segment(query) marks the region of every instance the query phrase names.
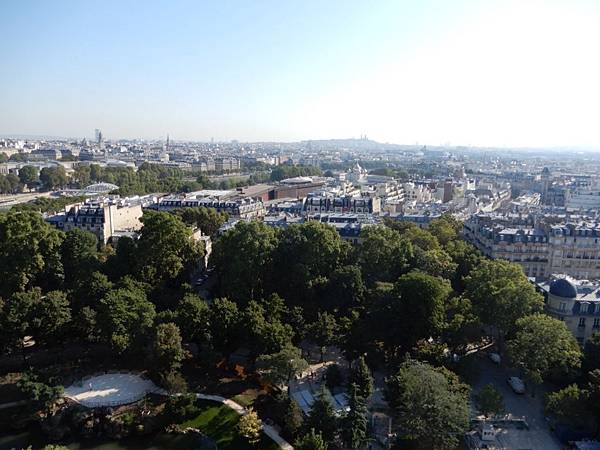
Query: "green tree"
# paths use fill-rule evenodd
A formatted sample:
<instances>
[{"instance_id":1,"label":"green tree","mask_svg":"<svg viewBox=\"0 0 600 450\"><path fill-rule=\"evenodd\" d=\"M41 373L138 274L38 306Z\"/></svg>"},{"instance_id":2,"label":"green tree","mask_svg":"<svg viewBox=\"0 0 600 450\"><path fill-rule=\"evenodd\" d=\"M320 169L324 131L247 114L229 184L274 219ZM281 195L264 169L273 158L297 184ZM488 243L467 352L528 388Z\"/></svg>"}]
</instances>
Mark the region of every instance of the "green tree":
<instances>
[{"instance_id":1,"label":"green tree","mask_svg":"<svg viewBox=\"0 0 600 450\"><path fill-rule=\"evenodd\" d=\"M297 348L289 345L278 352L273 354L263 355L258 358L256 364L257 370L261 373L262 377L270 383L276 386L281 386L289 383L292 377L305 371L309 366L306 360L302 358L301 350Z\"/></svg>"},{"instance_id":2,"label":"green tree","mask_svg":"<svg viewBox=\"0 0 600 450\"><path fill-rule=\"evenodd\" d=\"M312 404L308 415L305 421L305 426L306 430L315 430L321 434L324 441L328 444L333 443L337 434L338 422L335 412L327 396L323 390L317 396Z\"/></svg>"},{"instance_id":3,"label":"green tree","mask_svg":"<svg viewBox=\"0 0 600 450\"><path fill-rule=\"evenodd\" d=\"M18 193L22 192L22 186L19 179L16 175L10 173L6 175L5 174L5 179L8 184L9 188L9 192L7 193Z\"/></svg>"},{"instance_id":4,"label":"green tree","mask_svg":"<svg viewBox=\"0 0 600 450\"><path fill-rule=\"evenodd\" d=\"M564 322L541 313L537 313L517 320L515 337L508 342L509 354L515 365L522 368L526 376L535 384L540 384L552 371L559 370L566 374L580 367L581 361L581 351L577 342Z\"/></svg>"},{"instance_id":5,"label":"green tree","mask_svg":"<svg viewBox=\"0 0 600 450\"><path fill-rule=\"evenodd\" d=\"M318 345L320 350L320 360L323 361L324 356L324 352L327 346L330 346L334 344L337 336L338 325L334 316L326 312L318 313L316 321L308 326L308 335L311 341Z\"/></svg>"},{"instance_id":6,"label":"green tree","mask_svg":"<svg viewBox=\"0 0 600 450\"><path fill-rule=\"evenodd\" d=\"M273 252L277 244L277 234L275 230L260 222L239 222L235 227L228 231L215 243L211 257L217 272L222 292L229 297L239 302L245 302L253 299L262 298L265 292L265 274L269 272L272 260Z\"/></svg>"},{"instance_id":7,"label":"green tree","mask_svg":"<svg viewBox=\"0 0 600 450\"><path fill-rule=\"evenodd\" d=\"M97 237L92 233L77 228L65 232L65 236L60 248L61 260L64 270L65 284L70 287L78 286L88 281L90 274L98 267L97 242Z\"/></svg>"},{"instance_id":8,"label":"green tree","mask_svg":"<svg viewBox=\"0 0 600 450\"><path fill-rule=\"evenodd\" d=\"M457 266L455 273L452 279L452 284L454 289L459 292L463 292L465 288L465 283L464 278L470 274L472 270L478 266L483 256L481 254L473 245L462 240L454 240L447 243L444 248L447 253L452 259Z\"/></svg>"},{"instance_id":9,"label":"green tree","mask_svg":"<svg viewBox=\"0 0 600 450\"><path fill-rule=\"evenodd\" d=\"M115 254L111 256L105 266L105 271L110 277L112 279L116 280L135 271L135 269L139 264L137 259L138 251L137 241L127 236L123 236L118 239Z\"/></svg>"},{"instance_id":10,"label":"green tree","mask_svg":"<svg viewBox=\"0 0 600 450\"><path fill-rule=\"evenodd\" d=\"M410 360L401 365L398 373L386 380L386 398L389 404L394 410L400 430L400 439L409 442L415 449L432 450L443 450L456 448L461 437L468 428L469 422L468 387L462 385L455 380L449 378L442 372L427 364Z\"/></svg>"},{"instance_id":11,"label":"green tree","mask_svg":"<svg viewBox=\"0 0 600 450\"><path fill-rule=\"evenodd\" d=\"M240 419L238 423L238 430L241 436L247 439L250 444L255 445L259 443L261 438L262 423L257 414L253 409L249 409Z\"/></svg>"},{"instance_id":12,"label":"green tree","mask_svg":"<svg viewBox=\"0 0 600 450\"><path fill-rule=\"evenodd\" d=\"M30 333L34 326L32 322L34 318L36 308L41 298L41 291L38 287L30 291L14 293L6 302L1 302L0 314L2 332L0 336L6 351L10 353L21 351L24 358L24 338Z\"/></svg>"},{"instance_id":13,"label":"green tree","mask_svg":"<svg viewBox=\"0 0 600 450\"><path fill-rule=\"evenodd\" d=\"M25 290L33 286L40 286L46 288L54 288L59 286L63 277L63 271L59 253L62 237L58 231L45 222L39 213L31 211L10 211L4 214L0 214L0 272L2 276L2 283L0 283L0 296L9 297L13 292Z\"/></svg>"},{"instance_id":14,"label":"green tree","mask_svg":"<svg viewBox=\"0 0 600 450\"><path fill-rule=\"evenodd\" d=\"M444 340L453 354L463 355L467 352L469 344L478 340L481 335L481 324L478 317L474 311L470 300L461 296L456 296L448 299L446 303L446 323L444 333Z\"/></svg>"},{"instance_id":15,"label":"green tree","mask_svg":"<svg viewBox=\"0 0 600 450\"><path fill-rule=\"evenodd\" d=\"M403 237L407 239L412 243L413 247L419 248L424 251L435 250L439 249L439 243L435 236L427 231L415 226L406 229L403 234Z\"/></svg>"},{"instance_id":16,"label":"green tree","mask_svg":"<svg viewBox=\"0 0 600 450\"><path fill-rule=\"evenodd\" d=\"M474 310L483 323L494 327L498 332L500 338L513 331L518 320L523 317L542 310L543 306L543 299L524 275L522 269L519 265L505 261L497 260L481 260L479 266L471 272L465 281L466 285L465 296L471 300Z\"/></svg>"},{"instance_id":17,"label":"green tree","mask_svg":"<svg viewBox=\"0 0 600 450\"><path fill-rule=\"evenodd\" d=\"M349 410L343 419L342 424L342 438L347 448L353 450L357 450L363 447L368 442L368 429L367 408L366 400L359 394L358 388L355 384L351 384L349 388L349 403L348 401Z\"/></svg>"},{"instance_id":18,"label":"green tree","mask_svg":"<svg viewBox=\"0 0 600 450\"><path fill-rule=\"evenodd\" d=\"M373 392L374 384L373 377L369 368L367 365L364 357L360 356L352 369L350 377L350 382L356 386L358 390L358 394L365 399L369 398Z\"/></svg>"},{"instance_id":19,"label":"green tree","mask_svg":"<svg viewBox=\"0 0 600 450\"><path fill-rule=\"evenodd\" d=\"M189 225L200 228L203 234L210 236L215 235L219 229L228 219L228 214L220 212L212 208L199 207L197 208L180 208L175 210L175 214L179 215L184 222Z\"/></svg>"},{"instance_id":20,"label":"green tree","mask_svg":"<svg viewBox=\"0 0 600 450\"><path fill-rule=\"evenodd\" d=\"M52 386L40 381L37 376L30 372L26 372L18 382L18 386L21 391L28 400L29 401L28 406L36 410L42 410L46 413L51 409L54 404L63 394L63 387L59 385L57 386Z\"/></svg>"},{"instance_id":21,"label":"green tree","mask_svg":"<svg viewBox=\"0 0 600 450\"><path fill-rule=\"evenodd\" d=\"M19 179L22 184L26 185L30 188L34 186L38 183L39 179L39 170L35 167L30 165L26 165L19 169Z\"/></svg>"},{"instance_id":22,"label":"green tree","mask_svg":"<svg viewBox=\"0 0 600 450\"><path fill-rule=\"evenodd\" d=\"M74 301L74 308L78 310L86 306L96 308L100 300L114 287L113 283L109 281L106 275L98 271L94 271L88 275L88 277L85 283L79 283L75 288L72 294Z\"/></svg>"},{"instance_id":23,"label":"green tree","mask_svg":"<svg viewBox=\"0 0 600 450\"><path fill-rule=\"evenodd\" d=\"M182 360L184 359L185 353L182 346L182 342L179 328L173 323L166 323L157 325L151 347L151 358L153 362L153 368L159 372L169 372L180 368Z\"/></svg>"},{"instance_id":24,"label":"green tree","mask_svg":"<svg viewBox=\"0 0 600 450\"><path fill-rule=\"evenodd\" d=\"M177 217L169 213L153 212L146 211L141 219L143 224L137 247L138 272L142 280L154 285L173 280L185 275L196 266L203 256L203 250L200 244L196 243L192 237L192 230Z\"/></svg>"},{"instance_id":25,"label":"green tree","mask_svg":"<svg viewBox=\"0 0 600 450\"><path fill-rule=\"evenodd\" d=\"M188 386L186 381L180 373L175 370L166 372L162 372L158 374L158 384L164 389L171 395L184 393L188 391Z\"/></svg>"},{"instance_id":26,"label":"green tree","mask_svg":"<svg viewBox=\"0 0 600 450\"><path fill-rule=\"evenodd\" d=\"M9 161L14 162L23 162L27 161L27 155L23 153L15 153L11 155L10 156Z\"/></svg>"},{"instance_id":27,"label":"green tree","mask_svg":"<svg viewBox=\"0 0 600 450\"><path fill-rule=\"evenodd\" d=\"M154 305L148 301L144 292L139 289L132 289L120 288L109 291L100 301L98 307L98 323L103 340L118 352L123 352L147 334L148 330L152 327L155 315Z\"/></svg>"},{"instance_id":28,"label":"green tree","mask_svg":"<svg viewBox=\"0 0 600 450\"><path fill-rule=\"evenodd\" d=\"M90 177L91 181L95 182L99 182L103 180L103 175L104 169L98 164L90 164Z\"/></svg>"},{"instance_id":29,"label":"green tree","mask_svg":"<svg viewBox=\"0 0 600 450\"><path fill-rule=\"evenodd\" d=\"M449 242L459 239L459 233L462 227L462 223L450 215L448 214L444 214L439 218L434 220L429 224L428 231L430 233L435 237L442 246L446 246Z\"/></svg>"},{"instance_id":30,"label":"green tree","mask_svg":"<svg viewBox=\"0 0 600 450\"><path fill-rule=\"evenodd\" d=\"M285 430L292 436L296 436L298 432L302 427L304 419L304 416L302 411L298 404L295 400L288 398L286 402L285 409L283 415L283 425Z\"/></svg>"},{"instance_id":31,"label":"green tree","mask_svg":"<svg viewBox=\"0 0 600 450\"><path fill-rule=\"evenodd\" d=\"M29 321L32 327L31 333L41 342L49 343L57 340L58 336L63 332L71 320L71 311L69 302L65 293L61 291L49 291L45 296L39 297L34 308L32 317Z\"/></svg>"},{"instance_id":32,"label":"green tree","mask_svg":"<svg viewBox=\"0 0 600 450\"><path fill-rule=\"evenodd\" d=\"M477 402L479 411L487 417L493 415L501 414L504 410L504 403L502 395L493 384L488 384L483 386L477 396Z\"/></svg>"},{"instance_id":33,"label":"green tree","mask_svg":"<svg viewBox=\"0 0 600 450\"><path fill-rule=\"evenodd\" d=\"M394 281L403 273L407 272L414 256L412 244L407 240L402 238L401 233L384 226L370 226L362 228L361 235L362 242L357 250L357 257L367 283L372 284L376 281Z\"/></svg>"},{"instance_id":34,"label":"green tree","mask_svg":"<svg viewBox=\"0 0 600 450\"><path fill-rule=\"evenodd\" d=\"M386 347L395 354L399 351L407 351L413 348L417 341L441 335L445 324L445 302L451 291L449 283L439 278L419 272L411 272L399 278L389 296L380 301L373 317L373 328L380 337Z\"/></svg>"},{"instance_id":35,"label":"green tree","mask_svg":"<svg viewBox=\"0 0 600 450\"><path fill-rule=\"evenodd\" d=\"M273 274L274 290L293 305L311 306L318 310L317 302L320 300L316 295L321 287L326 285L333 271L344 264L347 260L350 252L350 245L341 239L340 235L332 226L316 221L310 221L301 225L291 225L281 232L279 242L273 258Z\"/></svg>"},{"instance_id":36,"label":"green tree","mask_svg":"<svg viewBox=\"0 0 600 450\"><path fill-rule=\"evenodd\" d=\"M322 436L321 433L315 431L315 428L311 429L299 439L295 442L294 447L297 450L327 450L327 445Z\"/></svg>"},{"instance_id":37,"label":"green tree","mask_svg":"<svg viewBox=\"0 0 600 450\"><path fill-rule=\"evenodd\" d=\"M210 327L213 344L217 349L227 353L235 349L239 342L240 338L240 313L237 305L233 302L225 298L215 299L210 306Z\"/></svg>"},{"instance_id":38,"label":"green tree","mask_svg":"<svg viewBox=\"0 0 600 450\"><path fill-rule=\"evenodd\" d=\"M198 296L193 294L186 294L182 300L177 306L176 311L176 323L181 331L182 338L187 341L208 342L210 338L210 310L208 304Z\"/></svg>"},{"instance_id":39,"label":"green tree","mask_svg":"<svg viewBox=\"0 0 600 450\"><path fill-rule=\"evenodd\" d=\"M263 305L256 301L250 301L244 311L242 317L243 332L247 346L252 350L255 355L276 353L282 350L286 346L290 344L293 336L293 331L290 326L281 322L276 316L267 318L266 311Z\"/></svg>"},{"instance_id":40,"label":"green tree","mask_svg":"<svg viewBox=\"0 0 600 450\"><path fill-rule=\"evenodd\" d=\"M419 250L415 251L416 267L417 267L429 275L440 277L451 280L454 276L455 272L457 268L457 264L453 262L452 258L442 249L437 249L426 251Z\"/></svg>"},{"instance_id":41,"label":"green tree","mask_svg":"<svg viewBox=\"0 0 600 450\"><path fill-rule=\"evenodd\" d=\"M72 182L74 182L79 188L83 188L87 187L90 183L91 179L91 170L90 166L86 165L80 165L75 166L72 178Z\"/></svg>"},{"instance_id":42,"label":"green tree","mask_svg":"<svg viewBox=\"0 0 600 450\"><path fill-rule=\"evenodd\" d=\"M43 186L47 190L52 190L58 188L62 188L66 186L68 182L68 177L64 167L59 165L54 167L45 167L40 171L39 178Z\"/></svg>"},{"instance_id":43,"label":"green tree","mask_svg":"<svg viewBox=\"0 0 600 450\"><path fill-rule=\"evenodd\" d=\"M324 377L326 385L330 390L335 388L341 386L344 380L344 378L340 368L338 364L334 363L328 365L326 369Z\"/></svg>"},{"instance_id":44,"label":"green tree","mask_svg":"<svg viewBox=\"0 0 600 450\"><path fill-rule=\"evenodd\" d=\"M165 409L165 415L170 422L182 422L197 414L198 410L196 406L196 394L189 393L180 395L170 396L167 401Z\"/></svg>"},{"instance_id":45,"label":"green tree","mask_svg":"<svg viewBox=\"0 0 600 450\"><path fill-rule=\"evenodd\" d=\"M594 332L586 341L584 346L583 359L582 367L585 372L590 372L597 369L600 369L600 332Z\"/></svg>"},{"instance_id":46,"label":"green tree","mask_svg":"<svg viewBox=\"0 0 600 450\"><path fill-rule=\"evenodd\" d=\"M588 400L588 393L584 390L580 389L576 384L572 384L560 390L547 395L546 412L554 416L559 422L574 425L582 425L586 423L588 418L587 404Z\"/></svg>"},{"instance_id":47,"label":"green tree","mask_svg":"<svg viewBox=\"0 0 600 450\"><path fill-rule=\"evenodd\" d=\"M588 408L591 413L594 420L596 436L600 435L600 369L596 369L587 373L588 382L586 386L586 389L588 397Z\"/></svg>"},{"instance_id":48,"label":"green tree","mask_svg":"<svg viewBox=\"0 0 600 450\"><path fill-rule=\"evenodd\" d=\"M58 291L52 291L43 296L40 288L35 288L29 291L15 293L0 307L0 323L2 327L4 344L9 352L23 350L24 340L27 335L31 335L40 344L56 341L71 319L71 311L65 293Z\"/></svg>"},{"instance_id":49,"label":"green tree","mask_svg":"<svg viewBox=\"0 0 600 450\"><path fill-rule=\"evenodd\" d=\"M333 271L329 279L321 307L330 311L337 310L335 309L344 311L350 308L361 307L365 296L366 290L363 280L361 271L359 267L354 265L349 265L337 268Z\"/></svg>"}]
</instances>

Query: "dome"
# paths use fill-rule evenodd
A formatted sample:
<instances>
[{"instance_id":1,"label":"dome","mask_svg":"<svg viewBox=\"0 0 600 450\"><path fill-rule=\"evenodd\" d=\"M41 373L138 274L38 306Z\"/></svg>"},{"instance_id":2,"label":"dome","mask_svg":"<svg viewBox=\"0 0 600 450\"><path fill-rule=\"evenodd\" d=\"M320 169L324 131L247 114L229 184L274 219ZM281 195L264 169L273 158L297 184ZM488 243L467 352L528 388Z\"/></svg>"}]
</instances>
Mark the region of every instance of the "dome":
<instances>
[{"instance_id":1,"label":"dome","mask_svg":"<svg viewBox=\"0 0 600 450\"><path fill-rule=\"evenodd\" d=\"M564 278L560 278L555 280L550 283L550 294L560 297L567 298L577 298L577 291L576 287L573 283L568 280Z\"/></svg>"},{"instance_id":2,"label":"dome","mask_svg":"<svg viewBox=\"0 0 600 450\"><path fill-rule=\"evenodd\" d=\"M299 176L298 177L290 178L282 180L281 181L282 184L301 184L310 183L313 181L311 177Z\"/></svg>"},{"instance_id":3,"label":"dome","mask_svg":"<svg viewBox=\"0 0 600 450\"><path fill-rule=\"evenodd\" d=\"M83 191L91 193L106 193L115 190L119 189L119 186L110 183L106 183L102 182L103 183L98 183L90 185L83 189Z\"/></svg>"}]
</instances>

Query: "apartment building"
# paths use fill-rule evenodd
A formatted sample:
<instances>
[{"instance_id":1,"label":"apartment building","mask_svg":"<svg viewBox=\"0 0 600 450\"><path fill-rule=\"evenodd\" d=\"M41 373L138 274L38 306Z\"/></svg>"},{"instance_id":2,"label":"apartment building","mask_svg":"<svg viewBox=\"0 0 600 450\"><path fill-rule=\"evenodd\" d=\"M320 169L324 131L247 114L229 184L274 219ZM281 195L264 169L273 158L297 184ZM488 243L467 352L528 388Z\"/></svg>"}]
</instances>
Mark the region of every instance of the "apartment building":
<instances>
[{"instance_id":1,"label":"apartment building","mask_svg":"<svg viewBox=\"0 0 600 450\"><path fill-rule=\"evenodd\" d=\"M304 214L329 213L357 213L378 214L381 210L381 202L379 197L355 196L338 196L323 194L309 195L305 200L303 210Z\"/></svg>"},{"instance_id":2,"label":"apartment building","mask_svg":"<svg viewBox=\"0 0 600 450\"><path fill-rule=\"evenodd\" d=\"M142 207L141 203L133 203L122 200L103 199L98 201L92 200L81 203L66 206L64 212L48 217L47 221L61 230L66 231L76 228L91 232L97 236L99 241L105 244L118 235L139 231L141 227Z\"/></svg>"},{"instance_id":3,"label":"apartment building","mask_svg":"<svg viewBox=\"0 0 600 450\"><path fill-rule=\"evenodd\" d=\"M557 272L580 279L600 279L600 224L593 222L572 222L568 220L552 225L553 218L546 217L534 224L533 217L509 216L472 215L463 225L463 236L490 258L501 259L519 263L523 268L526 275L538 279L544 279Z\"/></svg>"},{"instance_id":4,"label":"apartment building","mask_svg":"<svg viewBox=\"0 0 600 450\"><path fill-rule=\"evenodd\" d=\"M586 341L595 332L600 332L600 283L574 279L565 275L553 275L550 281L537 284L538 288L542 291L546 299L546 313L564 322L577 340L580 345L584 345Z\"/></svg>"}]
</instances>

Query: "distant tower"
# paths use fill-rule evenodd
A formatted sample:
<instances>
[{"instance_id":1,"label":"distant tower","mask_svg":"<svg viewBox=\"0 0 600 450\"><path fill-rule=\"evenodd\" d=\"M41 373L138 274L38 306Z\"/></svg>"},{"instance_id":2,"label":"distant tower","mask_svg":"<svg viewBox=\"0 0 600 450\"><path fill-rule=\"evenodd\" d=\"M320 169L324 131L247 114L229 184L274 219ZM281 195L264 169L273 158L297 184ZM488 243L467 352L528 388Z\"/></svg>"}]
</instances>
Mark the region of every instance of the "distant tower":
<instances>
[{"instance_id":1,"label":"distant tower","mask_svg":"<svg viewBox=\"0 0 600 450\"><path fill-rule=\"evenodd\" d=\"M551 179L551 174L548 168L546 167L545 166L541 174L542 188L542 204L547 204L548 198L548 190L550 185Z\"/></svg>"},{"instance_id":2,"label":"distant tower","mask_svg":"<svg viewBox=\"0 0 600 450\"><path fill-rule=\"evenodd\" d=\"M169 152L170 138L169 134L167 134L167 136L165 150L168 153Z\"/></svg>"},{"instance_id":3,"label":"distant tower","mask_svg":"<svg viewBox=\"0 0 600 450\"><path fill-rule=\"evenodd\" d=\"M96 143L100 143L101 139L101 130L99 129L95 129L95 139Z\"/></svg>"}]
</instances>

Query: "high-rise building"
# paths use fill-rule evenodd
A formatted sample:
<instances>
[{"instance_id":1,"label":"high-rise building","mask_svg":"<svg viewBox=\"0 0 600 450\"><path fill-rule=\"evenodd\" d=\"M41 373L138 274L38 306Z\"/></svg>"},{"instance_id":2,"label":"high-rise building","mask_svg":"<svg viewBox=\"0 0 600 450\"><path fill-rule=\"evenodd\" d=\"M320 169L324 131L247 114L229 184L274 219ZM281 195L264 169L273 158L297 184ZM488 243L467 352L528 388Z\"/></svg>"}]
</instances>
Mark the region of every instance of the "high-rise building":
<instances>
[{"instance_id":1,"label":"high-rise building","mask_svg":"<svg viewBox=\"0 0 600 450\"><path fill-rule=\"evenodd\" d=\"M95 129L95 139L96 143L101 143L102 139L102 133L100 129Z\"/></svg>"}]
</instances>

